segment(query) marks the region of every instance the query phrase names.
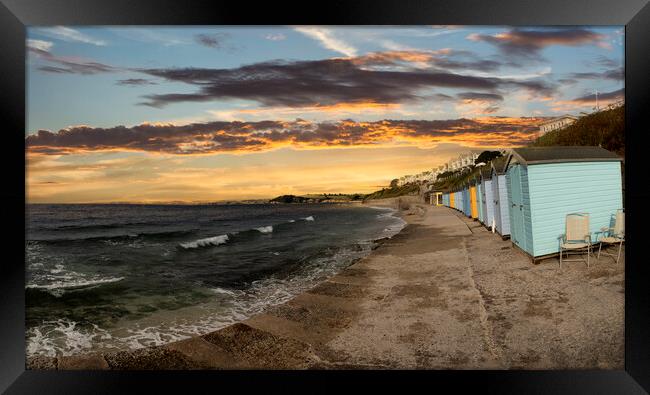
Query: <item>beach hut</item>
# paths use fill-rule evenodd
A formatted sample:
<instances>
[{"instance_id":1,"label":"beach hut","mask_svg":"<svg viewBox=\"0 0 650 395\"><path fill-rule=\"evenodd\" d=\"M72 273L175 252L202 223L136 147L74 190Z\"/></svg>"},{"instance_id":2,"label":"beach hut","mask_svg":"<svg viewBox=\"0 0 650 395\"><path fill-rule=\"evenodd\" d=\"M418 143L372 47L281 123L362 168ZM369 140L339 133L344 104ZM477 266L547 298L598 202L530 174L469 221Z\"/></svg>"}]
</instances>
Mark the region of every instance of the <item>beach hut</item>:
<instances>
[{"instance_id":1,"label":"beach hut","mask_svg":"<svg viewBox=\"0 0 650 395\"><path fill-rule=\"evenodd\" d=\"M456 196L456 192L455 191L451 191L449 195L449 200L450 206L451 208L456 209L456 204L455 200Z\"/></svg>"},{"instance_id":2,"label":"beach hut","mask_svg":"<svg viewBox=\"0 0 650 395\"><path fill-rule=\"evenodd\" d=\"M504 238L509 237L510 231L509 206L505 171L505 167L508 157L502 157L496 159L491 162L492 185L492 194L490 201L493 208L495 227L496 232L500 234Z\"/></svg>"},{"instance_id":3,"label":"beach hut","mask_svg":"<svg viewBox=\"0 0 650 395\"><path fill-rule=\"evenodd\" d=\"M470 192L469 185L465 185L463 189L463 205L464 211L463 209L464 214L468 217L471 217L471 207Z\"/></svg>"},{"instance_id":4,"label":"beach hut","mask_svg":"<svg viewBox=\"0 0 650 395\"><path fill-rule=\"evenodd\" d=\"M478 208L477 195L478 197L477 190L476 182L477 181L473 180L470 183L469 190L470 208L469 212L469 216L474 219L478 219Z\"/></svg>"},{"instance_id":5,"label":"beach hut","mask_svg":"<svg viewBox=\"0 0 650 395\"><path fill-rule=\"evenodd\" d=\"M492 225L494 220L494 209L492 204L488 204L492 198L492 187L493 185L491 171L491 167L485 165L481 170L481 186L480 205L482 208L482 221L489 229Z\"/></svg>"},{"instance_id":6,"label":"beach hut","mask_svg":"<svg viewBox=\"0 0 650 395\"><path fill-rule=\"evenodd\" d=\"M465 213L465 193L463 188L462 188L458 190L459 206L458 208L461 212Z\"/></svg>"},{"instance_id":7,"label":"beach hut","mask_svg":"<svg viewBox=\"0 0 650 395\"><path fill-rule=\"evenodd\" d=\"M613 153L599 147L578 146L576 147L534 147L513 149L506 164L506 177L510 207L511 238L514 244L531 256L534 262L538 259L558 253L561 237L565 232L566 215L572 213L589 213L590 229L594 242L601 228L610 226L610 220L617 210L623 208L622 193L621 159Z\"/></svg>"},{"instance_id":8,"label":"beach hut","mask_svg":"<svg viewBox=\"0 0 650 395\"><path fill-rule=\"evenodd\" d=\"M430 197L429 195L431 205L439 206L443 205L443 193L438 191L433 191L435 192L431 192Z\"/></svg>"},{"instance_id":9,"label":"beach hut","mask_svg":"<svg viewBox=\"0 0 650 395\"><path fill-rule=\"evenodd\" d=\"M474 181L476 186L475 190L476 194L477 215L477 219L479 222L483 222L483 212L482 210L480 197L481 195L481 187L480 172L477 172L474 177Z\"/></svg>"}]
</instances>

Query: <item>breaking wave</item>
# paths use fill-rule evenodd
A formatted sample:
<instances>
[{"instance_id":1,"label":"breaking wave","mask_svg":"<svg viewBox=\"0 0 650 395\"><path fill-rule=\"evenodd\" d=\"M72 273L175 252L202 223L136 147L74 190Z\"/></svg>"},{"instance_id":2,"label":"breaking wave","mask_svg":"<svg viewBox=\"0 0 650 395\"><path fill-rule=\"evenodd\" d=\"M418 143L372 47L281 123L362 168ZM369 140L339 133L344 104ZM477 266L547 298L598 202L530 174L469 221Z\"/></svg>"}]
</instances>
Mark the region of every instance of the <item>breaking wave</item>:
<instances>
[{"instance_id":1,"label":"breaking wave","mask_svg":"<svg viewBox=\"0 0 650 395\"><path fill-rule=\"evenodd\" d=\"M260 227L255 229L261 233L267 234L268 233L272 233L273 231L273 226L263 226L265 227Z\"/></svg>"},{"instance_id":2,"label":"breaking wave","mask_svg":"<svg viewBox=\"0 0 650 395\"><path fill-rule=\"evenodd\" d=\"M63 265L55 265L55 268L51 269L48 273L37 276L31 282L26 285L26 289L38 290L46 292L56 297L62 296L65 292L91 288L102 285L122 281L125 277L102 277L98 275L87 275L64 269Z\"/></svg>"},{"instance_id":3,"label":"breaking wave","mask_svg":"<svg viewBox=\"0 0 650 395\"><path fill-rule=\"evenodd\" d=\"M180 247L187 249L193 249L202 247L215 246L219 245L224 244L229 240L229 236L227 235L221 235L197 240L180 244Z\"/></svg>"}]
</instances>

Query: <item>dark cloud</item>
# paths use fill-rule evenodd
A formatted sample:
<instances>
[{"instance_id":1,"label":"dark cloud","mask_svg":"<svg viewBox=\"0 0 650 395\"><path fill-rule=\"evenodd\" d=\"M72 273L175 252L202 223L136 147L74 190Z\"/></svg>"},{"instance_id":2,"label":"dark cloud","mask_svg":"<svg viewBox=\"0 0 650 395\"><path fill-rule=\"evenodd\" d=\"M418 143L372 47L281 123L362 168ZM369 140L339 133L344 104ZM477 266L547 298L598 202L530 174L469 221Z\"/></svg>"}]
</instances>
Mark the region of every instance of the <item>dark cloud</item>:
<instances>
[{"instance_id":1,"label":"dark cloud","mask_svg":"<svg viewBox=\"0 0 650 395\"><path fill-rule=\"evenodd\" d=\"M187 83L199 89L193 93L171 93L144 96L147 101L141 104L158 107L177 102L193 102L234 99L254 100L264 106L284 106L295 107L327 105L356 102L395 103L418 100L422 98L419 91L428 88L447 88L479 90L490 93L502 88L522 88L537 94L549 95L554 90L554 86L543 80L530 80L526 81L456 74L447 71L411 69L402 71L365 69L353 59L339 58L311 61L275 61L252 64L232 69L185 68L177 69L139 69L144 73L170 81Z\"/></svg>"},{"instance_id":2,"label":"dark cloud","mask_svg":"<svg viewBox=\"0 0 650 395\"><path fill-rule=\"evenodd\" d=\"M129 79L118 80L115 85L132 86L155 85L157 85L157 83L153 81L147 79L137 78L133 78Z\"/></svg>"},{"instance_id":3,"label":"dark cloud","mask_svg":"<svg viewBox=\"0 0 650 395\"><path fill-rule=\"evenodd\" d=\"M471 40L486 42L496 46L499 50L508 55L514 55L523 57L538 58L541 50L552 45L577 46L590 44L603 45L604 36L590 30L582 28L545 29L537 30L514 28L506 32L493 35L483 34L472 34L467 37Z\"/></svg>"},{"instance_id":4,"label":"dark cloud","mask_svg":"<svg viewBox=\"0 0 650 395\"><path fill-rule=\"evenodd\" d=\"M566 85L570 85L575 84L579 81L578 80L571 78L561 78L557 80L560 83Z\"/></svg>"},{"instance_id":5,"label":"dark cloud","mask_svg":"<svg viewBox=\"0 0 650 395\"><path fill-rule=\"evenodd\" d=\"M469 70L484 71L484 72L493 71L497 70L503 66L504 66L504 63L498 61L486 59L480 60L461 60L447 59L443 58L435 61L434 64L438 67L449 69Z\"/></svg>"},{"instance_id":6,"label":"dark cloud","mask_svg":"<svg viewBox=\"0 0 650 395\"><path fill-rule=\"evenodd\" d=\"M57 66L42 66L37 69L45 72L63 74L74 74L89 75L101 73L115 72L120 70L119 68L93 61L89 61L77 58L56 56L47 50L34 47L28 45L28 51L47 62L57 64Z\"/></svg>"},{"instance_id":7,"label":"dark cloud","mask_svg":"<svg viewBox=\"0 0 650 395\"><path fill-rule=\"evenodd\" d=\"M612 68L621 67L621 62L607 57L602 55L601 55L596 58L595 63L600 66L607 68Z\"/></svg>"},{"instance_id":8,"label":"dark cloud","mask_svg":"<svg viewBox=\"0 0 650 395\"><path fill-rule=\"evenodd\" d=\"M497 106L490 106L482 110L484 114L491 114L496 112L501 108Z\"/></svg>"},{"instance_id":9,"label":"dark cloud","mask_svg":"<svg viewBox=\"0 0 650 395\"><path fill-rule=\"evenodd\" d=\"M623 67L619 67L601 72L581 72L568 74L570 79L599 79L597 80L607 79L620 81L624 80L624 76L625 76Z\"/></svg>"},{"instance_id":10,"label":"dark cloud","mask_svg":"<svg viewBox=\"0 0 650 395\"><path fill-rule=\"evenodd\" d=\"M229 37L229 35L225 33L214 33L212 34L198 34L194 36L197 43L207 47L218 49L224 48L224 43Z\"/></svg>"},{"instance_id":11,"label":"dark cloud","mask_svg":"<svg viewBox=\"0 0 650 395\"><path fill-rule=\"evenodd\" d=\"M349 59L355 64L365 66L396 66L415 62L433 67L448 70L471 70L487 72L496 70L504 66L516 67L521 65L513 61L493 58L488 59L483 56L478 56L471 51L450 49L446 49L425 51L426 50L398 50L392 51L374 52L351 58Z\"/></svg>"},{"instance_id":12,"label":"dark cloud","mask_svg":"<svg viewBox=\"0 0 650 395\"><path fill-rule=\"evenodd\" d=\"M466 119L444 120L385 120L374 122L357 122L350 120L315 123L299 120L290 122L274 121L246 122L220 122L198 123L180 126L144 124L132 127L118 126L111 128L74 127L53 132L42 130L26 138L26 145L30 153L51 154L64 154L82 151L131 150L177 154L197 154L241 151L246 152L268 150L279 146L324 147L377 145L398 140L420 139L429 143L458 141L483 143L483 139L500 140L500 145L505 146L522 143L528 140L536 130L538 119L493 117L489 121Z\"/></svg>"},{"instance_id":13,"label":"dark cloud","mask_svg":"<svg viewBox=\"0 0 650 395\"><path fill-rule=\"evenodd\" d=\"M498 94L489 93L467 92L464 93L460 93L456 96L460 99L465 100L489 101L503 101L504 97Z\"/></svg>"},{"instance_id":14,"label":"dark cloud","mask_svg":"<svg viewBox=\"0 0 650 395\"><path fill-rule=\"evenodd\" d=\"M598 93L598 99L595 93L579 97L572 100L573 102L580 103L588 103L595 102L597 99L603 101L611 101L620 100L624 99L624 89L623 88L608 92Z\"/></svg>"},{"instance_id":15,"label":"dark cloud","mask_svg":"<svg viewBox=\"0 0 650 395\"><path fill-rule=\"evenodd\" d=\"M67 68L63 68L54 66L41 66L37 68L38 70L50 73L67 74L72 74L74 73L71 69Z\"/></svg>"}]
</instances>

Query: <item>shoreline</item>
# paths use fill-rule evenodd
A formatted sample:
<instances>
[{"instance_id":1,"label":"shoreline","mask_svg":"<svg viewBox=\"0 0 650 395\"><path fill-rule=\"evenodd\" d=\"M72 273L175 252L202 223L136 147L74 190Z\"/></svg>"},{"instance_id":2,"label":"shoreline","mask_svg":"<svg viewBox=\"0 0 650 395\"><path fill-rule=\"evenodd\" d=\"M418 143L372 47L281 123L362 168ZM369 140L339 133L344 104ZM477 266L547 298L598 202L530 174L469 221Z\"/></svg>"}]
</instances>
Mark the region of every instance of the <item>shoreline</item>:
<instances>
[{"instance_id":1,"label":"shoreline","mask_svg":"<svg viewBox=\"0 0 650 395\"><path fill-rule=\"evenodd\" d=\"M376 241L377 247L330 278L284 303L270 307L265 312L207 334L159 346L100 354L85 354L66 357L28 357L27 369L398 369L621 369L623 365L623 320L624 264L615 265L603 258L589 269L578 263L559 270L551 259L533 267L528 259L481 225L448 208L425 205L415 197L371 201L368 206L398 208L398 214L407 224L394 236Z\"/></svg>"}]
</instances>

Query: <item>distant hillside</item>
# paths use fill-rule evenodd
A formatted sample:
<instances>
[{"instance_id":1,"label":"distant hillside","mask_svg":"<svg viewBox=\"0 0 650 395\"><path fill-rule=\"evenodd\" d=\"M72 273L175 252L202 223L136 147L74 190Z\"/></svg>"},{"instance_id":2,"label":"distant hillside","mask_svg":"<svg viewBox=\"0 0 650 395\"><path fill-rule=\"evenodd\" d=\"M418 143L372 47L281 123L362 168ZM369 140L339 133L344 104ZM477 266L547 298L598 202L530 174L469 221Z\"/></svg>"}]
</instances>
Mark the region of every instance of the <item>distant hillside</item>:
<instances>
[{"instance_id":1,"label":"distant hillside","mask_svg":"<svg viewBox=\"0 0 650 395\"><path fill-rule=\"evenodd\" d=\"M270 200L271 203L336 203L362 200L367 195L359 194L312 194L301 196L291 195L282 195Z\"/></svg>"},{"instance_id":2,"label":"distant hillside","mask_svg":"<svg viewBox=\"0 0 650 395\"><path fill-rule=\"evenodd\" d=\"M304 203L313 202L316 200L300 196L292 195L282 195L270 200L269 201L269 202L278 203Z\"/></svg>"},{"instance_id":3,"label":"distant hillside","mask_svg":"<svg viewBox=\"0 0 650 395\"><path fill-rule=\"evenodd\" d=\"M407 184L401 187L385 188L367 195L364 199L365 200L380 199L389 198L407 195L414 195L419 193L419 186L415 184Z\"/></svg>"},{"instance_id":4,"label":"distant hillside","mask_svg":"<svg viewBox=\"0 0 650 395\"><path fill-rule=\"evenodd\" d=\"M617 108L587 115L579 119L573 124L565 128L558 130L549 132L532 142L529 146L600 146L621 156L624 156L625 150L625 105Z\"/></svg>"}]
</instances>

